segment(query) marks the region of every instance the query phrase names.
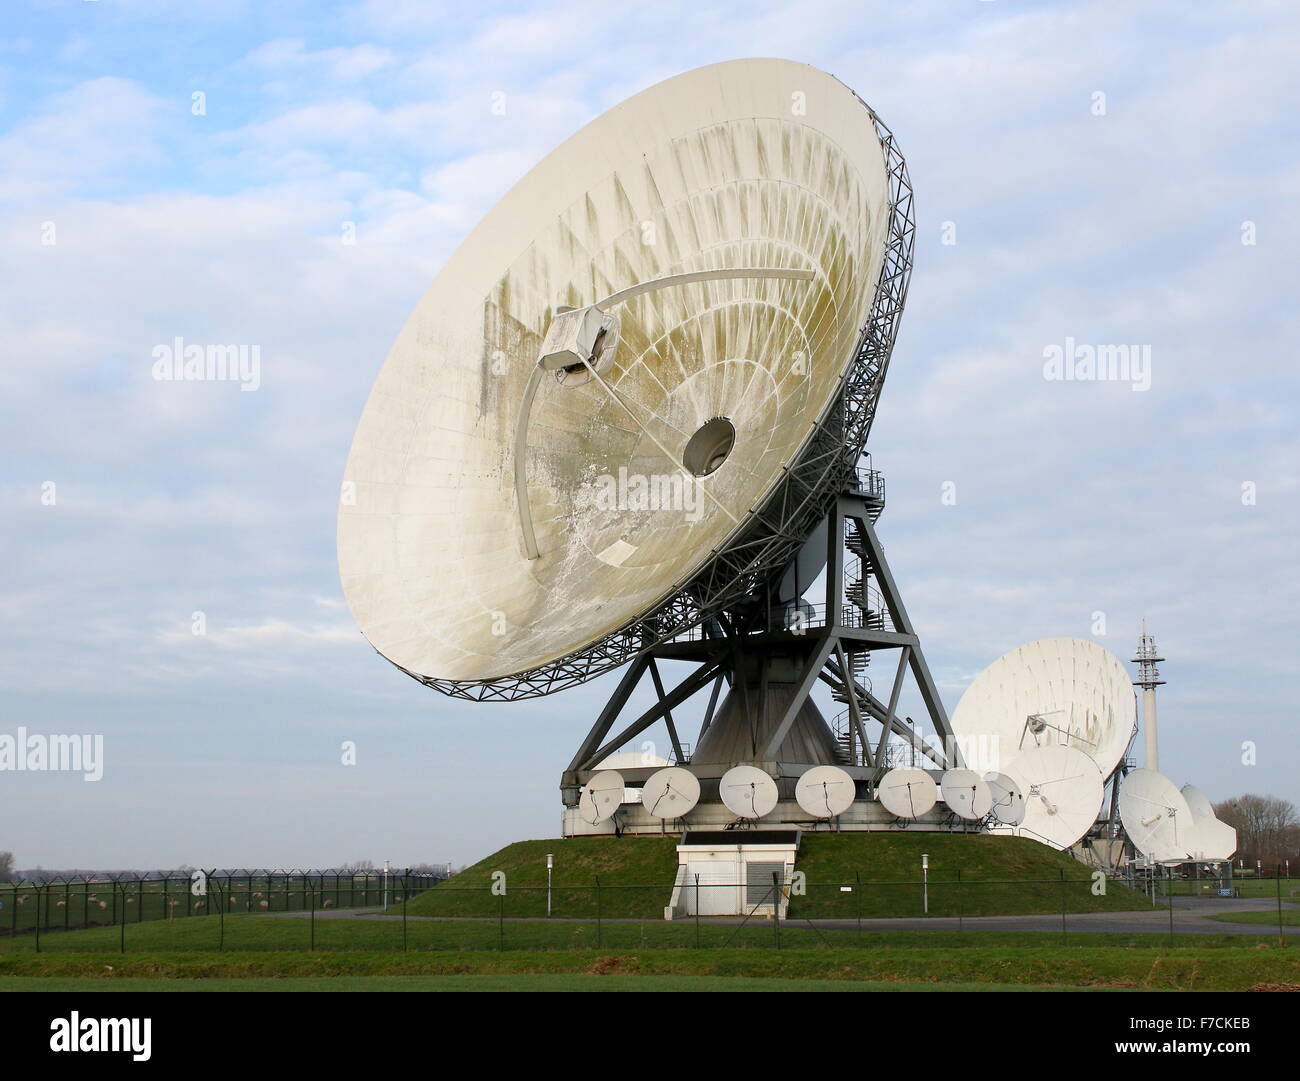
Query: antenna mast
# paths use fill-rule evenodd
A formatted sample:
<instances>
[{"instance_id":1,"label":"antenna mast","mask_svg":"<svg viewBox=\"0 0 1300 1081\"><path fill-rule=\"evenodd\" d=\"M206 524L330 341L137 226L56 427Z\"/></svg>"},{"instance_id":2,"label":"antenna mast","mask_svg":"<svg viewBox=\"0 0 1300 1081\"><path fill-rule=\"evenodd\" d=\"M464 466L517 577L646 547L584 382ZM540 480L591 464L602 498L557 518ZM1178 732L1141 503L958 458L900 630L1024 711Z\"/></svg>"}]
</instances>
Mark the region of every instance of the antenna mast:
<instances>
[{"instance_id":1,"label":"antenna mast","mask_svg":"<svg viewBox=\"0 0 1300 1081\"><path fill-rule=\"evenodd\" d=\"M1139 666L1138 678L1134 680L1134 685L1143 688L1143 708L1146 760L1146 768L1158 771L1158 735L1155 687L1165 684L1156 665L1166 659L1157 655L1153 636L1148 633L1144 617L1137 654L1132 660Z\"/></svg>"}]
</instances>

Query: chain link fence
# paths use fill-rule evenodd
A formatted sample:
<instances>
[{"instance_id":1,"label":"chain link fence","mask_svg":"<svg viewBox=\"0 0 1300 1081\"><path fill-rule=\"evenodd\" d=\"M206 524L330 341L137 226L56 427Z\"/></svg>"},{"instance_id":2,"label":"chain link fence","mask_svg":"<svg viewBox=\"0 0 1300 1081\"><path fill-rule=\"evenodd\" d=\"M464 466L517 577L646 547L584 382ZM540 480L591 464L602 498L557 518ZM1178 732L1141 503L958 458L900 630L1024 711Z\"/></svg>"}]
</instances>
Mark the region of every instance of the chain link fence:
<instances>
[{"instance_id":1,"label":"chain link fence","mask_svg":"<svg viewBox=\"0 0 1300 1081\"><path fill-rule=\"evenodd\" d=\"M682 882L675 892L669 884L563 883L548 886L464 885L429 874L335 871L213 871L51 879L0 885L0 931L7 950L98 952L252 951L537 950L646 948L835 948L898 944L915 946L1082 944L1099 931L1127 937L1136 945L1172 941L1177 935L1269 935L1284 943L1300 921L1292 879L1276 878L1259 885L1258 906L1225 902L1244 922L1211 923L1203 918L1224 908L1224 899L1185 891L1180 879L1152 876L1141 895L1118 905L1098 895L1098 877L1001 879L965 878L875 881L860 873L845 881L812 883L774 875L771 882ZM739 914L712 915L721 906Z\"/></svg>"},{"instance_id":2,"label":"chain link fence","mask_svg":"<svg viewBox=\"0 0 1300 1081\"><path fill-rule=\"evenodd\" d=\"M99 875L58 876L0 884L0 935L16 940L29 935L38 946L42 935L58 931L111 928L200 916L223 918L228 915L324 912L399 904L412 893L424 891L444 880L447 876L407 871L295 870L256 870L173 871Z\"/></svg>"}]
</instances>

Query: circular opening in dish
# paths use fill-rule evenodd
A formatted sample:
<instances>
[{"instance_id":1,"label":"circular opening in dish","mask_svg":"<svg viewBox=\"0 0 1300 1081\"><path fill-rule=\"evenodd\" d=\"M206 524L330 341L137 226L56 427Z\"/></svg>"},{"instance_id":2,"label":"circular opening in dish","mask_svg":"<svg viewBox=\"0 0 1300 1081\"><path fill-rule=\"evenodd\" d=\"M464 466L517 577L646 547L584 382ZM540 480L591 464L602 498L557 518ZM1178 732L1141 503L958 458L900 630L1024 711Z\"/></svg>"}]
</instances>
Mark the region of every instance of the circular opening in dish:
<instances>
[{"instance_id":1,"label":"circular opening in dish","mask_svg":"<svg viewBox=\"0 0 1300 1081\"><path fill-rule=\"evenodd\" d=\"M705 423L688 441L683 456L683 466L696 477L704 477L714 472L726 461L734 446L735 438L735 427L727 417L716 417Z\"/></svg>"}]
</instances>

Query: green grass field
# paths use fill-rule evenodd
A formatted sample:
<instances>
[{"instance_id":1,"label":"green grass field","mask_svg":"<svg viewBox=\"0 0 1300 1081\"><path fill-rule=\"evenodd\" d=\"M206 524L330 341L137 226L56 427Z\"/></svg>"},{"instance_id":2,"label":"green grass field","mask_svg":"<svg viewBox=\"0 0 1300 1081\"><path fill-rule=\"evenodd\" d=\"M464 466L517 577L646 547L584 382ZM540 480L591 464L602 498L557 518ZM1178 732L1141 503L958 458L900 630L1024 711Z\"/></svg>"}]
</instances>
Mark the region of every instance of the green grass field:
<instances>
[{"instance_id":1,"label":"green grass field","mask_svg":"<svg viewBox=\"0 0 1300 1081\"><path fill-rule=\"evenodd\" d=\"M963 949L897 944L882 948L792 949L628 949L517 951L425 951L402 953L157 952L132 954L22 952L0 956L0 980L42 978L99 981L116 987L134 980L270 980L426 976L490 976L499 977L575 975L604 978L689 977L977 985L982 988L1038 986L1197 990L1244 990L1260 984L1300 986L1300 953L1252 940L1250 946L1197 943L1190 947L1096 944L1090 935L1087 945L970 945Z\"/></svg>"},{"instance_id":2,"label":"green grass field","mask_svg":"<svg viewBox=\"0 0 1300 1081\"><path fill-rule=\"evenodd\" d=\"M472 987L444 981L474 976L476 988L514 987L543 990L716 989L713 982L744 981L797 981L801 990L819 989L806 981L835 982L866 990L871 983L938 985L976 989L1052 987L1244 990L1259 984L1300 986L1300 951L1255 936L1199 935L1170 944L1166 935L1038 932L823 931L794 923L734 925L689 921L573 921L411 920L404 930L400 920L336 917L315 920L315 949L311 947L312 921L303 917L227 916L223 951L216 949L222 922L212 916L126 926L127 953L118 953L120 927L43 934L39 954L32 935L12 940L0 955L0 987L27 990L85 983L141 988L163 982L178 989L273 989L310 988L392 990L418 986L410 977L428 980L428 989Z\"/></svg>"},{"instance_id":3,"label":"green grass field","mask_svg":"<svg viewBox=\"0 0 1300 1081\"><path fill-rule=\"evenodd\" d=\"M992 990L1061 992L1081 989L1047 985L1003 986L979 983L950 983L801 979L678 975L498 974L486 975L382 976L343 976L296 978L131 979L111 980L12 977L0 979L0 991L152 991L213 992L217 991L292 992L606 992L752 992L785 991L813 992L984 991ZM1087 991L1115 991L1119 988L1091 987Z\"/></svg>"}]
</instances>

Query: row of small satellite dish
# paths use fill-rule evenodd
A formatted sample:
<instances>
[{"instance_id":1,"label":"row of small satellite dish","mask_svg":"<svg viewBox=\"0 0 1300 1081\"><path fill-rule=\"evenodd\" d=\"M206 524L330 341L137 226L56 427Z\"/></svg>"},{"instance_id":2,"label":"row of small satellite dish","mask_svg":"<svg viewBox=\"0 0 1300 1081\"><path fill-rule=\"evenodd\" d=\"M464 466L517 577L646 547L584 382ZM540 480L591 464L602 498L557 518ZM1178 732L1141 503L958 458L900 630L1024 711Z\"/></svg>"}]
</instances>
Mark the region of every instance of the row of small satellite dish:
<instances>
[{"instance_id":1,"label":"row of small satellite dish","mask_svg":"<svg viewBox=\"0 0 1300 1081\"><path fill-rule=\"evenodd\" d=\"M876 794L881 805L898 819L917 819L929 813L941 799L956 818L977 823L989 818L1005 826L1019 825L1025 814L1025 800L1019 781L1005 773L993 772L982 777L971 769L949 769L937 784L925 770L899 767L884 774ZM823 765L811 768L798 778L794 794L800 809L817 820L833 819L849 810L856 798L856 781L839 766ZM773 812L780 798L775 780L761 768L742 764L725 772L719 782L719 795L726 808L741 819L758 820ZM641 805L650 816L666 821L683 817L697 806L701 792L700 780L687 769L671 765L652 774L641 790ZM604 770L594 775L582 789L579 802L580 817L592 826L610 819L625 800L625 782L618 770Z\"/></svg>"},{"instance_id":2,"label":"row of small satellite dish","mask_svg":"<svg viewBox=\"0 0 1300 1081\"><path fill-rule=\"evenodd\" d=\"M1001 656L973 681L952 715L957 737L982 742L982 751L998 755L1002 770L981 775L970 769L950 769L936 782L926 771L900 767L883 775L875 794L883 808L899 820L917 819L929 813L941 799L956 819L984 823L995 833L1013 828L1062 850L1076 844L1095 825L1104 800L1106 781L1119 766L1137 726L1134 695L1122 662L1104 647L1082 639L1054 638L1028 643ZM1179 790L1172 781L1151 769L1131 771L1120 786L1119 815L1130 840L1148 862L1223 861L1236 851L1236 831L1216 818L1209 800L1192 785ZM796 783L795 798L803 811L819 821L836 817L851 808L857 794L854 779L838 766L822 765L807 770ZM775 810L779 796L775 780L754 765L739 765L725 773L719 783L721 801L739 818L761 819ZM700 800L700 781L686 768L669 766L652 774L642 791L641 804L652 817L672 821L690 812ZM606 769L593 777L580 796L580 814L591 826L610 819L624 800L624 780L616 770Z\"/></svg>"}]
</instances>

